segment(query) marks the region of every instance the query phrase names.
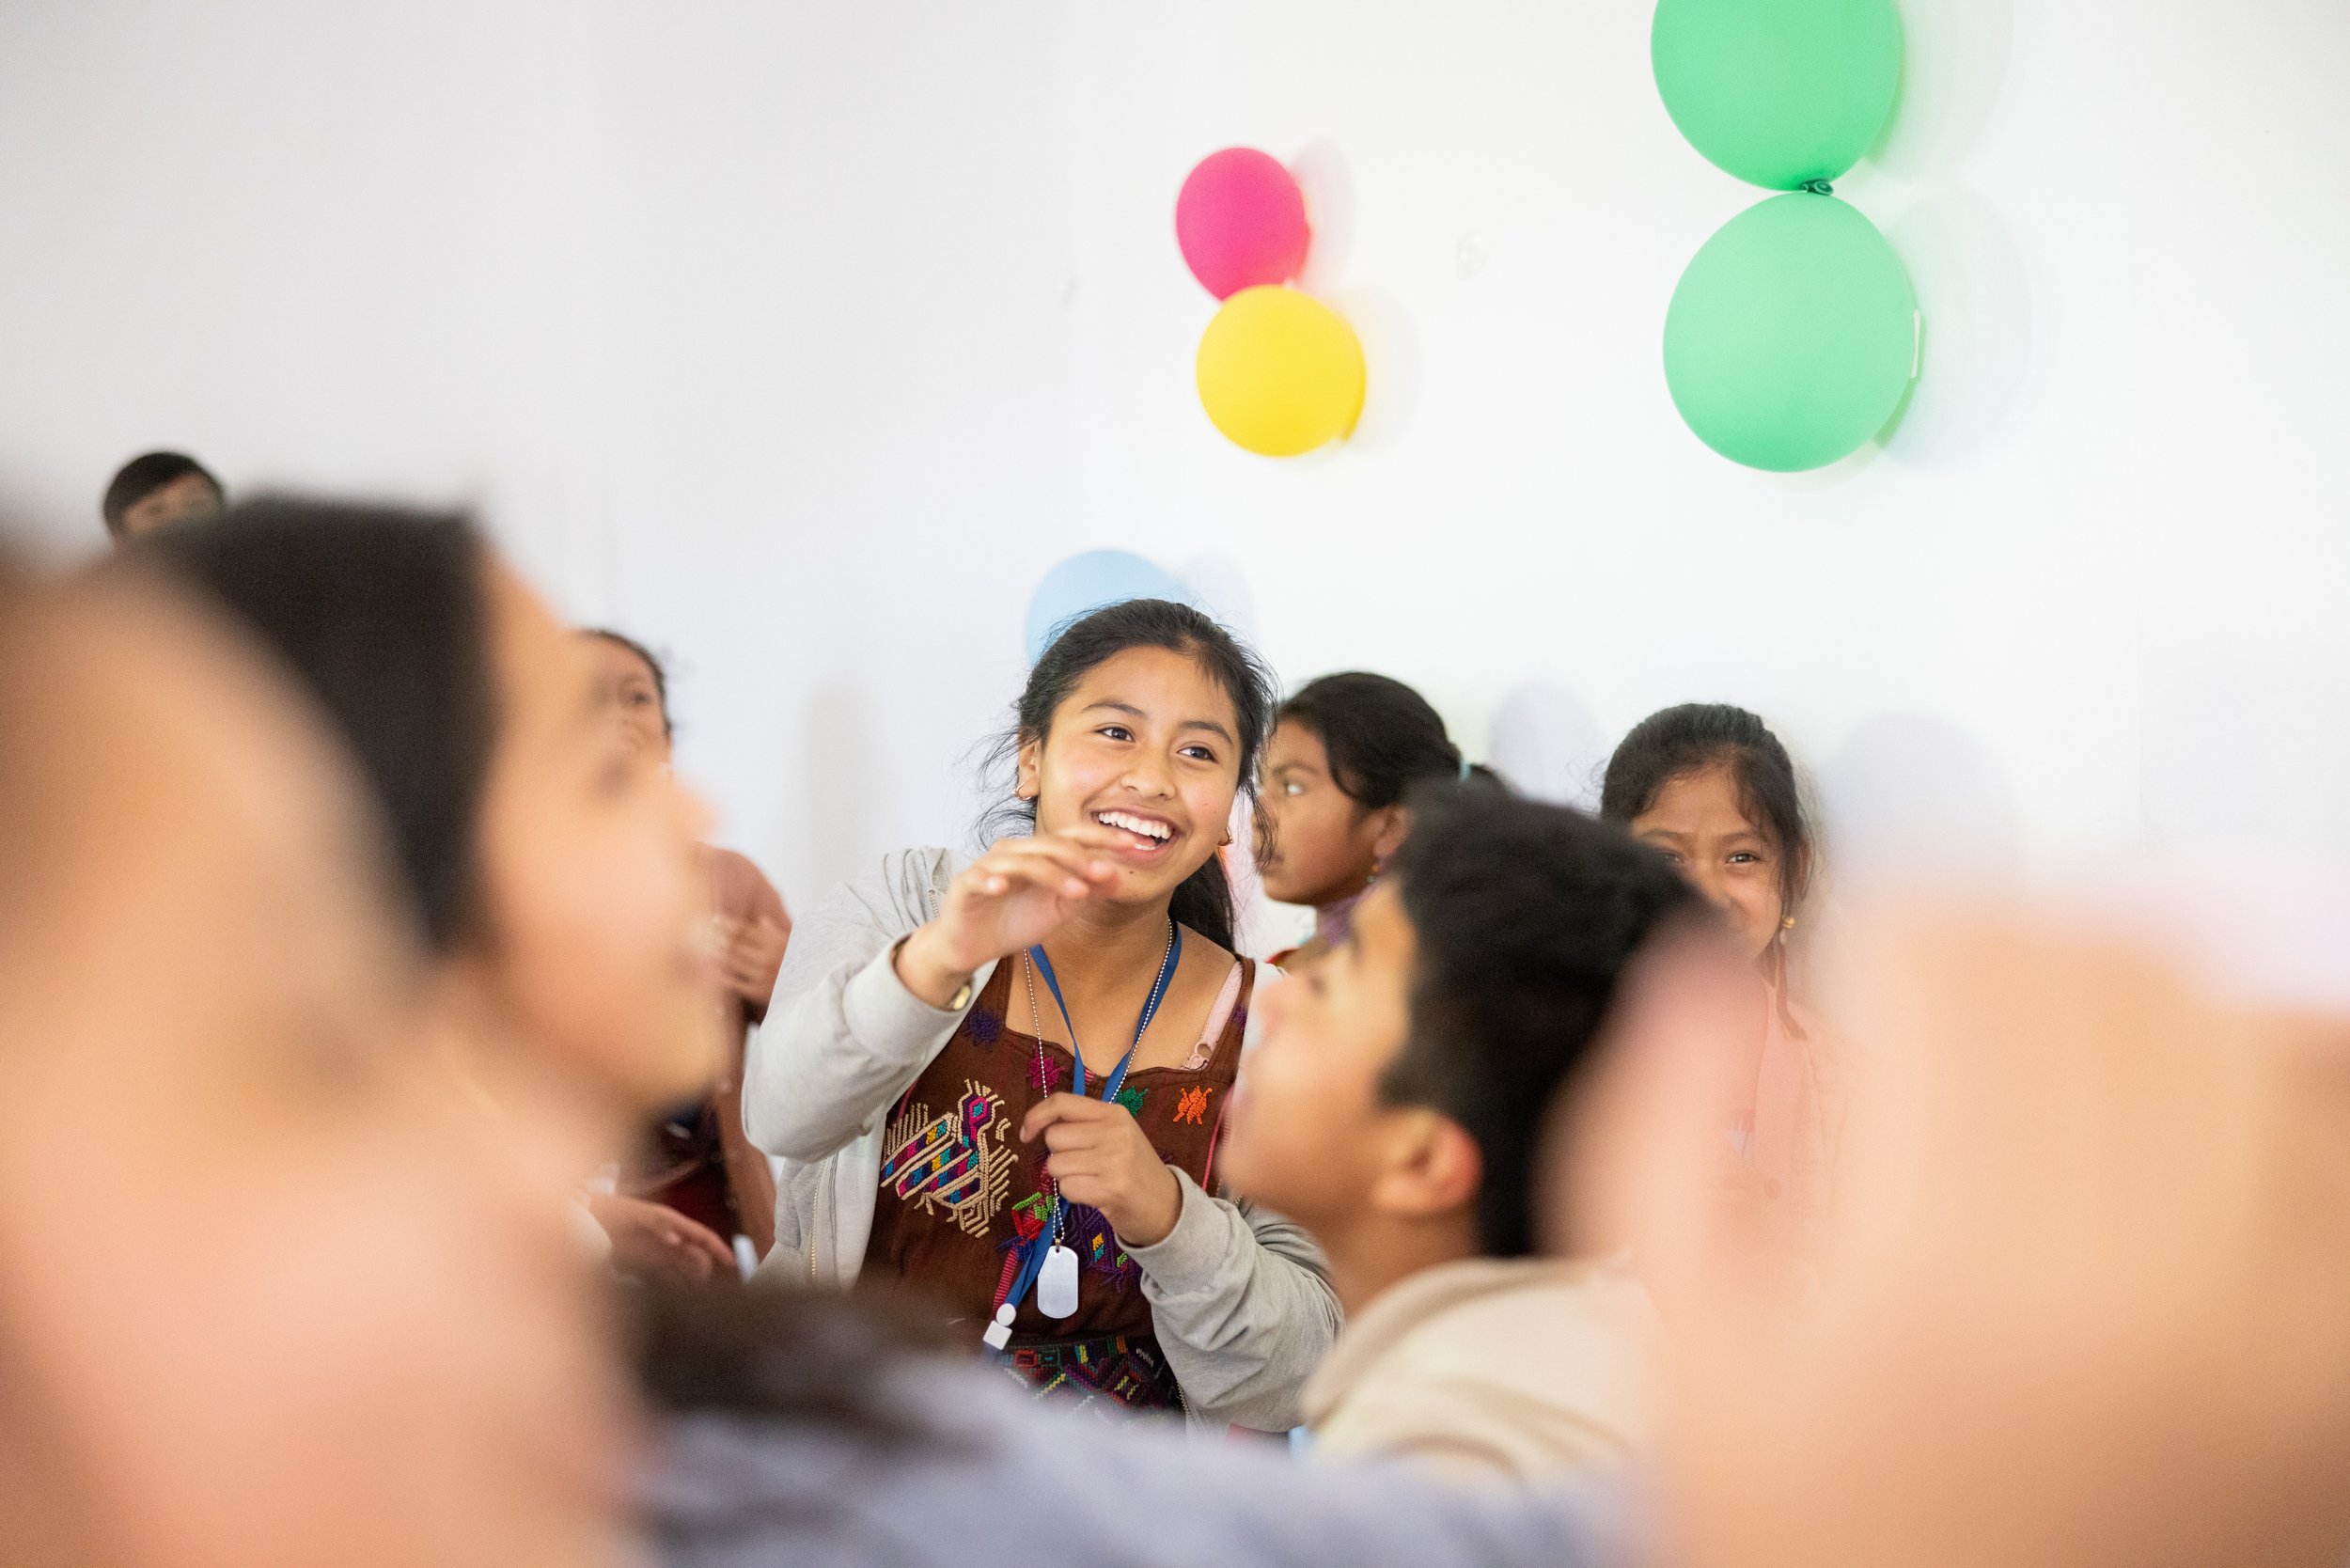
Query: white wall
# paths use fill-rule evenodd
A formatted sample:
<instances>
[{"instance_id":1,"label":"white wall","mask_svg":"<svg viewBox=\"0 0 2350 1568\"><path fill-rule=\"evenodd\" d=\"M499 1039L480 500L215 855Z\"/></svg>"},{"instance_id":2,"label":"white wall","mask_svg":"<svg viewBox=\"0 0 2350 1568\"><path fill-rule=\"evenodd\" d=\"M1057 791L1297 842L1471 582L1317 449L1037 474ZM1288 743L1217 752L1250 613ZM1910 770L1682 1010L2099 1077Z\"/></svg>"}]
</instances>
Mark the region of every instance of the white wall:
<instances>
[{"instance_id":1,"label":"white wall","mask_svg":"<svg viewBox=\"0 0 2350 1568\"><path fill-rule=\"evenodd\" d=\"M131 450L184 444L245 485L276 481L481 498L516 555L572 614L634 629L678 655L685 762L797 902L885 844L965 830L966 753L1013 692L1026 587L1073 549L1121 543L1188 574L1293 678L1364 665L1421 683L1479 751L1566 792L1643 712L1695 696L1759 706L1811 761L1856 839L1977 865L2061 871L2157 850L2239 844L2341 858L2350 839L2350 512L2339 462L2350 348L2348 10L2332 0L1902 0L1911 39L1905 100L1880 154L1840 184L1910 262L1928 319L1925 381L1888 445L1821 476L1771 478L1718 461L1679 425L1660 375L1661 317L1680 268L1754 193L1711 168L1670 128L1646 72L1646 4L1567 7L1529 0L1196 0L1166 5L423 0L395 8L255 0L17 0L0 16L0 500L64 542L95 538L94 494ZM1189 163L1232 141L1264 146L1301 170L1319 230L1311 281L1354 318L1371 353L1372 398L1352 446L1288 464L1249 458L1214 435L1190 391L1190 356L1213 307L1175 252L1170 205Z\"/></svg>"}]
</instances>

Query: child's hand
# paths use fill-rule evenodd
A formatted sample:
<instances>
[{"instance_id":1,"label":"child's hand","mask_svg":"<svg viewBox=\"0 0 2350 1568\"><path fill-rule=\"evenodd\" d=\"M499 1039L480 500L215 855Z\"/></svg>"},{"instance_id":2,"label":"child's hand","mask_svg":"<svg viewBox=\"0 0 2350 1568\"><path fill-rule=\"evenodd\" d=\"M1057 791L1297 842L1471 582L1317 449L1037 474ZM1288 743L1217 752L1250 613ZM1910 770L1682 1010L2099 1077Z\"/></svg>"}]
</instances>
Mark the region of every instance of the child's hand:
<instances>
[{"instance_id":1,"label":"child's hand","mask_svg":"<svg viewBox=\"0 0 2350 1568\"><path fill-rule=\"evenodd\" d=\"M1098 824L1085 823L1065 830L1000 841L950 882L938 917L916 931L898 951L897 971L911 992L934 1006L943 1006L979 966L1042 941L1058 928L1078 905L1094 897L1116 879L1117 868L1102 852L1119 847L1120 835Z\"/></svg>"},{"instance_id":2,"label":"child's hand","mask_svg":"<svg viewBox=\"0 0 2350 1568\"><path fill-rule=\"evenodd\" d=\"M1167 1237L1180 1216L1183 1192L1175 1177L1125 1106L1066 1092L1052 1094L1030 1110L1019 1132L1023 1143L1042 1137L1050 1154L1045 1166L1066 1201L1092 1206L1103 1214L1122 1244L1130 1247L1153 1246Z\"/></svg>"},{"instance_id":3,"label":"child's hand","mask_svg":"<svg viewBox=\"0 0 2350 1568\"><path fill-rule=\"evenodd\" d=\"M695 1282L731 1277L737 1264L730 1246L707 1227L659 1202L606 1194L593 1194L588 1200L590 1214L611 1243L613 1265L621 1272L637 1278L666 1278Z\"/></svg>"},{"instance_id":4,"label":"child's hand","mask_svg":"<svg viewBox=\"0 0 2350 1568\"><path fill-rule=\"evenodd\" d=\"M722 957L723 970L729 988L737 996L758 1008L765 1007L772 996L788 940L789 928L764 916L750 922L732 922Z\"/></svg>"}]
</instances>

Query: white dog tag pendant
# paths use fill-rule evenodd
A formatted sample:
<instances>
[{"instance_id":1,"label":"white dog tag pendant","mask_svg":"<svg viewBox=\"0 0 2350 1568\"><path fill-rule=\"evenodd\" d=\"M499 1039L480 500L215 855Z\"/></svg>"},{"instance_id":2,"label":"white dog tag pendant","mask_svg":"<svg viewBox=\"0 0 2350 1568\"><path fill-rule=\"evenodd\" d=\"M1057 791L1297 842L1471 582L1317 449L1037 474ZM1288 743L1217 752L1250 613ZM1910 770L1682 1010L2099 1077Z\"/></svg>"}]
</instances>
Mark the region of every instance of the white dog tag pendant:
<instances>
[{"instance_id":1,"label":"white dog tag pendant","mask_svg":"<svg viewBox=\"0 0 2350 1568\"><path fill-rule=\"evenodd\" d=\"M1049 1249L1039 1273L1036 1285L1036 1304L1039 1311L1047 1317L1058 1320L1073 1316L1078 1309L1078 1261L1074 1251L1063 1246L1056 1245Z\"/></svg>"}]
</instances>

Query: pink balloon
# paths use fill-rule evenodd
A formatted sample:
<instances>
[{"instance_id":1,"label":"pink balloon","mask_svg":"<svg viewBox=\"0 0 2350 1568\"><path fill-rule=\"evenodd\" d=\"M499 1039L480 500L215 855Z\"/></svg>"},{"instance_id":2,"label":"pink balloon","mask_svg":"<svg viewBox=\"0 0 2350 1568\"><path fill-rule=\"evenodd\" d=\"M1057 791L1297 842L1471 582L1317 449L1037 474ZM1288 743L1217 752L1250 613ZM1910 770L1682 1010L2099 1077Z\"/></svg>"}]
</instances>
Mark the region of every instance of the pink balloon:
<instances>
[{"instance_id":1,"label":"pink balloon","mask_svg":"<svg viewBox=\"0 0 2350 1568\"><path fill-rule=\"evenodd\" d=\"M1177 237L1184 259L1197 278L1219 300L1254 286L1285 284L1304 268L1309 237L1302 193L1287 169L1269 154L1248 148L1230 148L1212 154L1198 165L1184 181L1176 208Z\"/></svg>"}]
</instances>

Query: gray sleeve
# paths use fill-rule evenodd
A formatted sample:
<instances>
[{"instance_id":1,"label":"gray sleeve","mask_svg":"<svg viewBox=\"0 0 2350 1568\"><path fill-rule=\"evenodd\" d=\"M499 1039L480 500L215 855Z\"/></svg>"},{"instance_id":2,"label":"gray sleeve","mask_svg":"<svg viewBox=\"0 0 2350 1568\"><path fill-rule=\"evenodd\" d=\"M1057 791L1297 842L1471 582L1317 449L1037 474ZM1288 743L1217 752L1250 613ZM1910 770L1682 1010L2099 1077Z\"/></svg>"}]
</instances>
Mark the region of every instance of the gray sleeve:
<instances>
[{"instance_id":1,"label":"gray sleeve","mask_svg":"<svg viewBox=\"0 0 2350 1568\"><path fill-rule=\"evenodd\" d=\"M995 1375L958 1367L931 1369L904 1385L921 1431L845 1433L838 1426L698 1414L673 1424L665 1448L668 1466L651 1485L647 1514L660 1560L671 1568L738 1568L786 1563L804 1568L885 1563L900 1568L1626 1568L1626 1556L1611 1537L1606 1499L1516 1493L1445 1492L1403 1472L1303 1469L1272 1445L1189 1442L1167 1425L1113 1423L1030 1399Z\"/></svg>"},{"instance_id":2,"label":"gray sleeve","mask_svg":"<svg viewBox=\"0 0 2350 1568\"><path fill-rule=\"evenodd\" d=\"M1154 1331L1196 1417L1277 1433L1297 1424L1299 1394L1337 1335L1341 1315L1321 1250L1301 1228L1271 1212L1209 1195L1178 1168L1183 1199L1177 1225L1165 1239L1149 1247L1129 1247L1152 1311Z\"/></svg>"},{"instance_id":3,"label":"gray sleeve","mask_svg":"<svg viewBox=\"0 0 2350 1568\"><path fill-rule=\"evenodd\" d=\"M743 1093L744 1129L753 1144L771 1154L800 1161L822 1160L855 1137L874 1113L904 1091L954 1030L962 1014L930 1007L908 992L896 974L891 955L897 942L931 917L953 865L944 850L916 850L886 856L876 871L838 887L796 924L767 1016L745 1062Z\"/></svg>"}]
</instances>

